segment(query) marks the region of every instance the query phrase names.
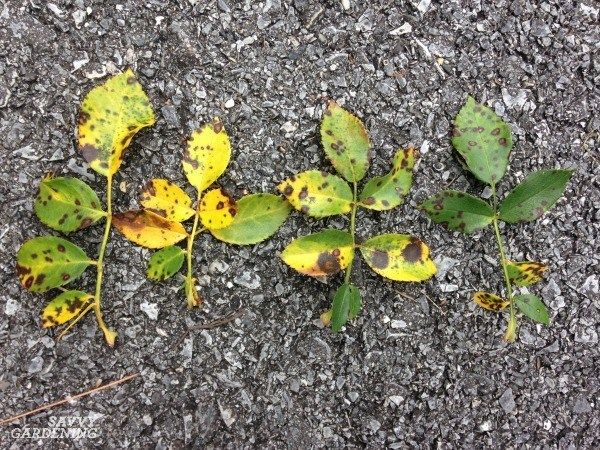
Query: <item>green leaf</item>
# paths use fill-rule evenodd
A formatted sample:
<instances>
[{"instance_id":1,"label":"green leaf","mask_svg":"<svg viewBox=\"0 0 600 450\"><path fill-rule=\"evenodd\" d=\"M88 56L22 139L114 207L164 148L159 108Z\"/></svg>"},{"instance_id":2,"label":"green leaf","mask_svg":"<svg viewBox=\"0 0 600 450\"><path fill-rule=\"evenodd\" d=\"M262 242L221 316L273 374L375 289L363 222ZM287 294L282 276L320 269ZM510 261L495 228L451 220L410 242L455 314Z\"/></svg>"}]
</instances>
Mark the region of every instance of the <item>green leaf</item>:
<instances>
[{"instance_id":1,"label":"green leaf","mask_svg":"<svg viewBox=\"0 0 600 450\"><path fill-rule=\"evenodd\" d=\"M288 200L294 208L312 217L319 218L334 215L344 214L350 212L352 208L353 196L353 192L347 183L342 178L328 173L315 170L310 170L295 175L283 181L278 185L278 189Z\"/></svg>"},{"instance_id":2,"label":"green leaf","mask_svg":"<svg viewBox=\"0 0 600 450\"><path fill-rule=\"evenodd\" d=\"M412 148L397 151L394 159L392 169L389 173L383 176L375 177L368 181L359 197L361 206L373 210L388 210L400 205L411 187L415 157L415 150Z\"/></svg>"},{"instance_id":3,"label":"green leaf","mask_svg":"<svg viewBox=\"0 0 600 450\"><path fill-rule=\"evenodd\" d=\"M78 316L95 298L86 292L75 290L69 290L62 293L48 303L42 312L41 317L43 327L48 328L61 325Z\"/></svg>"},{"instance_id":4,"label":"green leaf","mask_svg":"<svg viewBox=\"0 0 600 450\"><path fill-rule=\"evenodd\" d=\"M467 233L471 233L476 230L484 227L492 222L494 214L493 210L489 204L480 199L463 192L448 190L439 193L426 200L421 207L433 221L447 226L451 229Z\"/></svg>"},{"instance_id":5,"label":"green leaf","mask_svg":"<svg viewBox=\"0 0 600 450\"><path fill-rule=\"evenodd\" d=\"M324 115L321 125L322 144L325 152L335 168L347 181L357 182L365 176L369 163L369 152L371 145L368 134L362 122L352 114L341 107L335 101L330 101Z\"/></svg>"},{"instance_id":6,"label":"green leaf","mask_svg":"<svg viewBox=\"0 0 600 450\"><path fill-rule=\"evenodd\" d=\"M510 281L517 286L525 286L537 283L541 280L544 272L548 270L548 266L542 263L529 261L524 261L522 262L508 262L507 269Z\"/></svg>"},{"instance_id":7,"label":"green leaf","mask_svg":"<svg viewBox=\"0 0 600 450\"><path fill-rule=\"evenodd\" d=\"M89 265L94 264L80 247L63 238L51 236L44 236L31 239L25 242L18 251L16 271L23 287L33 292L45 292L49 290L66 284L79 277Z\"/></svg>"},{"instance_id":8,"label":"green leaf","mask_svg":"<svg viewBox=\"0 0 600 450\"><path fill-rule=\"evenodd\" d=\"M564 193L567 183L571 177L573 172L572 170L542 170L530 174L517 186L509 193L500 206L499 213L499 218L506 222L513 223L521 221L532 221L542 216L547 210L551 208Z\"/></svg>"},{"instance_id":9,"label":"green leaf","mask_svg":"<svg viewBox=\"0 0 600 450\"><path fill-rule=\"evenodd\" d=\"M345 231L333 230L325 230L314 234L298 238L290 243L282 252L281 257L286 264L301 273L311 276L323 276L332 275L346 268L352 259L354 254L354 242L351 234Z\"/></svg>"},{"instance_id":10,"label":"green leaf","mask_svg":"<svg viewBox=\"0 0 600 450\"><path fill-rule=\"evenodd\" d=\"M361 304L360 293L356 287L347 283L343 283L336 291L332 305L331 314L331 324L333 332L338 332L346 323L348 319L353 319L359 312Z\"/></svg>"},{"instance_id":11,"label":"green leaf","mask_svg":"<svg viewBox=\"0 0 600 450\"><path fill-rule=\"evenodd\" d=\"M101 203L96 193L84 182L75 178L60 177L56 178L46 177L41 181L39 193L36 199L34 207L37 216L44 224L58 231L69 233L87 227L107 215L101 208Z\"/></svg>"},{"instance_id":12,"label":"green leaf","mask_svg":"<svg viewBox=\"0 0 600 450\"><path fill-rule=\"evenodd\" d=\"M290 204L281 197L271 194L258 193L260 194L253 194L242 197L237 203L237 212L232 223L225 228L209 230L214 237L222 241L233 244L244 245L256 244L268 238L275 233L286 220L290 212Z\"/></svg>"},{"instance_id":13,"label":"green leaf","mask_svg":"<svg viewBox=\"0 0 600 450\"><path fill-rule=\"evenodd\" d=\"M104 176L111 176L117 172L122 161L124 152L129 145L133 137L138 131L155 123L155 116L147 95L131 70L125 72L108 79L105 83L92 89L84 99L79 117L78 138L78 147L80 152L92 169Z\"/></svg>"},{"instance_id":14,"label":"green leaf","mask_svg":"<svg viewBox=\"0 0 600 450\"><path fill-rule=\"evenodd\" d=\"M528 294L526 295L517 295L513 297L514 302L521 312L526 316L537 322L547 325L549 324L549 312L543 302L535 295Z\"/></svg>"},{"instance_id":15,"label":"green leaf","mask_svg":"<svg viewBox=\"0 0 600 450\"><path fill-rule=\"evenodd\" d=\"M510 128L493 110L476 102L473 98L469 96L466 103L459 112L454 121L454 128L452 141L453 145L463 158L469 169L477 178L489 184L495 184L501 179L505 172L508 164L508 156L512 147L512 138Z\"/></svg>"},{"instance_id":16,"label":"green leaf","mask_svg":"<svg viewBox=\"0 0 600 450\"><path fill-rule=\"evenodd\" d=\"M152 280L161 281L169 278L179 271L182 266L184 261L185 251L181 248L177 246L168 246L154 253L148 262L147 277Z\"/></svg>"},{"instance_id":17,"label":"green leaf","mask_svg":"<svg viewBox=\"0 0 600 450\"><path fill-rule=\"evenodd\" d=\"M383 234L372 238L360 245L360 250L368 265L377 273L387 278L397 281L422 281L428 279L437 272L437 268L429 256L430 252L426 244L413 236L397 234Z\"/></svg>"}]
</instances>

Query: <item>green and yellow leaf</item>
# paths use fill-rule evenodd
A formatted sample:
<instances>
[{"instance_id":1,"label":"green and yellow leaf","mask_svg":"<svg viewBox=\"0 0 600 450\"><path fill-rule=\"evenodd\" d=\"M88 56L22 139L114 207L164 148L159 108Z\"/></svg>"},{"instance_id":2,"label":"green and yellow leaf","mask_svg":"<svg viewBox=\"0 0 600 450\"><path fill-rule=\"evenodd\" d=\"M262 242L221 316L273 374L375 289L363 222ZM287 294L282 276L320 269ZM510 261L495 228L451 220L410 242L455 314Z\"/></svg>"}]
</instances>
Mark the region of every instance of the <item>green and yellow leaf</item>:
<instances>
[{"instance_id":1,"label":"green and yellow leaf","mask_svg":"<svg viewBox=\"0 0 600 450\"><path fill-rule=\"evenodd\" d=\"M320 128L323 148L336 170L347 180L353 182L359 181L365 176L369 163L369 152L371 145L368 134L362 122L355 116L341 107L335 101L330 101L324 115Z\"/></svg>"},{"instance_id":2,"label":"green and yellow leaf","mask_svg":"<svg viewBox=\"0 0 600 450\"><path fill-rule=\"evenodd\" d=\"M543 302L537 296L529 294L517 295L513 297L514 302L521 312L526 316L537 322L545 325L549 325L549 313L547 308Z\"/></svg>"},{"instance_id":3,"label":"green and yellow leaf","mask_svg":"<svg viewBox=\"0 0 600 450\"><path fill-rule=\"evenodd\" d=\"M163 248L174 244L186 238L188 234L182 224L178 222L168 220L150 211L144 210L133 210L125 212L113 214L112 221L113 225L129 240L141 246L154 249Z\"/></svg>"},{"instance_id":4,"label":"green and yellow leaf","mask_svg":"<svg viewBox=\"0 0 600 450\"><path fill-rule=\"evenodd\" d=\"M140 203L145 209L155 213L171 221L182 222L188 219L194 215L195 211L192 207L192 200L185 191L175 184L165 179L153 179L146 184L141 192L140 199Z\"/></svg>"},{"instance_id":5,"label":"green and yellow leaf","mask_svg":"<svg viewBox=\"0 0 600 450\"><path fill-rule=\"evenodd\" d=\"M110 176L117 172L122 161L124 152L129 145L133 137L138 131L155 123L155 116L147 95L131 70L127 70L123 73L110 78L103 84L92 89L84 99L79 117L78 136L78 148L83 157L95 171L105 176Z\"/></svg>"},{"instance_id":6,"label":"green and yellow leaf","mask_svg":"<svg viewBox=\"0 0 600 450\"><path fill-rule=\"evenodd\" d=\"M315 170L310 170L295 175L285 180L278 185L278 189L288 200L294 208L312 217L319 218L333 215L344 214L350 212L352 208L353 194L351 189L346 181L339 177L328 173Z\"/></svg>"},{"instance_id":7,"label":"green and yellow leaf","mask_svg":"<svg viewBox=\"0 0 600 450\"><path fill-rule=\"evenodd\" d=\"M48 303L42 312L41 317L43 327L48 328L61 325L78 316L94 300L93 296L85 292L77 290L69 290L62 293Z\"/></svg>"},{"instance_id":8,"label":"green and yellow leaf","mask_svg":"<svg viewBox=\"0 0 600 450\"><path fill-rule=\"evenodd\" d=\"M506 222L513 223L521 221L531 221L540 217L553 206L564 193L567 184L573 173L573 170L541 170L530 174L526 177L524 181L514 188L502 202L499 209L499 218Z\"/></svg>"},{"instance_id":9,"label":"green and yellow leaf","mask_svg":"<svg viewBox=\"0 0 600 450\"><path fill-rule=\"evenodd\" d=\"M469 169L477 178L489 184L495 184L501 179L505 172L508 164L508 157L512 147L512 139L510 127L491 109L476 102L473 98L469 96L466 103L461 109L455 119L452 142L455 148L463 158Z\"/></svg>"},{"instance_id":10,"label":"green and yellow leaf","mask_svg":"<svg viewBox=\"0 0 600 450\"><path fill-rule=\"evenodd\" d=\"M521 262L508 262L507 267L509 278L512 283L518 286L525 286L537 283L542 279L542 274L548 270L548 266L542 263L529 261L525 261Z\"/></svg>"},{"instance_id":11,"label":"green and yellow leaf","mask_svg":"<svg viewBox=\"0 0 600 450\"><path fill-rule=\"evenodd\" d=\"M235 200L222 189L218 188L209 191L205 193L201 200L199 212L200 218L203 226L210 230L222 229L230 225L233 221L237 213L237 206Z\"/></svg>"},{"instance_id":12,"label":"green and yellow leaf","mask_svg":"<svg viewBox=\"0 0 600 450\"><path fill-rule=\"evenodd\" d=\"M64 285L79 277L89 265L94 264L81 248L65 239L52 236L45 236L31 239L25 242L18 251L16 271L22 286L33 292L44 292Z\"/></svg>"},{"instance_id":13,"label":"green and yellow leaf","mask_svg":"<svg viewBox=\"0 0 600 450\"><path fill-rule=\"evenodd\" d=\"M412 183L413 171L415 159L415 149L411 147L407 149L398 151L394 158L392 169L389 173L383 176L375 177L368 181L359 197L361 207L379 211L388 210L398 206L402 203L409 190Z\"/></svg>"},{"instance_id":14,"label":"green and yellow leaf","mask_svg":"<svg viewBox=\"0 0 600 450\"><path fill-rule=\"evenodd\" d=\"M219 118L214 118L212 122L203 126L199 131L194 131L189 139L182 163L184 171L191 185L195 187L199 191L203 191L218 179L225 170L229 162L231 154L231 144L222 122Z\"/></svg>"},{"instance_id":15,"label":"green and yellow leaf","mask_svg":"<svg viewBox=\"0 0 600 450\"><path fill-rule=\"evenodd\" d=\"M162 281L169 278L179 271L183 264L186 252L181 248L177 246L168 246L154 253L149 261L147 271L147 277L152 280L157 281Z\"/></svg>"},{"instance_id":16,"label":"green and yellow leaf","mask_svg":"<svg viewBox=\"0 0 600 450\"><path fill-rule=\"evenodd\" d=\"M393 234L383 234L372 238L360 245L360 250L367 264L377 273L387 278L397 281L421 281L431 278L437 271L435 264L430 258L430 252L428 246L417 238L409 235Z\"/></svg>"},{"instance_id":17,"label":"green and yellow leaf","mask_svg":"<svg viewBox=\"0 0 600 450\"><path fill-rule=\"evenodd\" d=\"M463 192L448 190L439 193L429 198L423 203L422 208L433 221L447 226L448 228L466 233L471 233L490 224L493 220L494 214L492 207L485 201Z\"/></svg>"},{"instance_id":18,"label":"green and yellow leaf","mask_svg":"<svg viewBox=\"0 0 600 450\"><path fill-rule=\"evenodd\" d=\"M494 294L489 293L481 291L473 293L473 299L476 304L482 308L492 311L497 312L502 310L509 306L510 302Z\"/></svg>"},{"instance_id":19,"label":"green and yellow leaf","mask_svg":"<svg viewBox=\"0 0 600 450\"><path fill-rule=\"evenodd\" d=\"M102 209L100 200L94 191L84 182L76 178L60 177L55 178L48 176L41 181L39 193L36 199L34 207L37 216L44 224L58 231L67 233L82 229L94 223L107 215Z\"/></svg>"},{"instance_id":20,"label":"green and yellow leaf","mask_svg":"<svg viewBox=\"0 0 600 450\"><path fill-rule=\"evenodd\" d=\"M332 305L331 314L331 323L332 331L339 332L349 319L351 320L357 316L361 307L361 299L359 290L354 286L345 282L336 291Z\"/></svg>"},{"instance_id":21,"label":"green and yellow leaf","mask_svg":"<svg viewBox=\"0 0 600 450\"><path fill-rule=\"evenodd\" d=\"M332 275L346 268L354 256L354 245L352 237L348 232L336 230L326 230L307 236L301 237L291 242L282 252L281 257L286 264L301 273L311 276L323 276Z\"/></svg>"},{"instance_id":22,"label":"green and yellow leaf","mask_svg":"<svg viewBox=\"0 0 600 450\"><path fill-rule=\"evenodd\" d=\"M281 197L271 194L258 193L245 196L237 201L237 213L232 222L228 227L219 229L208 229L215 238L228 243L240 245L249 245L258 243L266 239L275 233L286 220L290 212L291 208L288 202Z\"/></svg>"}]
</instances>

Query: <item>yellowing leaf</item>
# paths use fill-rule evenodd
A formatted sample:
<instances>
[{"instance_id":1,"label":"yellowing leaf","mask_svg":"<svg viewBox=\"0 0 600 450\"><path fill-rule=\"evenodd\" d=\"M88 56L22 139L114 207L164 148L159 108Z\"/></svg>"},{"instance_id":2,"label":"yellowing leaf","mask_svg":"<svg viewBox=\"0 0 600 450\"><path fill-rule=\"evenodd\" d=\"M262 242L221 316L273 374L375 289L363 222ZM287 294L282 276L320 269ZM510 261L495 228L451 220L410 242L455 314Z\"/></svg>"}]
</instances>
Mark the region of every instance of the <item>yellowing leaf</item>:
<instances>
[{"instance_id":1,"label":"yellowing leaf","mask_svg":"<svg viewBox=\"0 0 600 450\"><path fill-rule=\"evenodd\" d=\"M473 299L476 304L484 309L496 312L500 311L504 309L510 305L510 302L496 295L481 291L473 293Z\"/></svg>"},{"instance_id":2,"label":"yellowing leaf","mask_svg":"<svg viewBox=\"0 0 600 450\"><path fill-rule=\"evenodd\" d=\"M65 323L76 317L94 300L93 296L85 292L76 290L70 290L62 293L47 304L41 314L42 326L46 328L57 326Z\"/></svg>"},{"instance_id":3,"label":"yellowing leaf","mask_svg":"<svg viewBox=\"0 0 600 450\"><path fill-rule=\"evenodd\" d=\"M182 222L188 219L194 215L195 211L192 207L192 200L180 187L166 179L153 179L146 184L143 189L140 196L140 203L145 209L155 213L169 220L178 222Z\"/></svg>"},{"instance_id":4,"label":"yellowing leaf","mask_svg":"<svg viewBox=\"0 0 600 450\"><path fill-rule=\"evenodd\" d=\"M434 263L430 258L430 251L426 244L417 238L409 235L393 234L383 234L372 238L360 245L360 250L368 265L377 273L387 278L397 281L422 281L428 279L436 273L437 269Z\"/></svg>"},{"instance_id":5,"label":"yellowing leaf","mask_svg":"<svg viewBox=\"0 0 600 450\"><path fill-rule=\"evenodd\" d=\"M369 152L371 145L368 134L362 122L355 116L341 107L335 101L330 101L324 115L320 128L323 148L326 154L338 172L348 181L360 181L365 175L368 167Z\"/></svg>"},{"instance_id":6,"label":"yellowing leaf","mask_svg":"<svg viewBox=\"0 0 600 450\"><path fill-rule=\"evenodd\" d=\"M172 245L186 238L188 235L184 227L178 222L170 221L150 211L142 210L133 210L122 213L113 214L112 221L115 227L129 240L141 246L156 249Z\"/></svg>"},{"instance_id":7,"label":"yellowing leaf","mask_svg":"<svg viewBox=\"0 0 600 450\"><path fill-rule=\"evenodd\" d=\"M540 281L544 272L548 270L548 266L539 262L526 261L522 262L508 262L507 267L510 281L518 286L524 286L534 284Z\"/></svg>"},{"instance_id":8,"label":"yellowing leaf","mask_svg":"<svg viewBox=\"0 0 600 450\"><path fill-rule=\"evenodd\" d=\"M324 276L334 274L346 268L352 259L354 254L354 243L351 235L345 231L333 230L326 230L307 236L301 237L291 242L282 252L281 257L286 264L301 273L312 276Z\"/></svg>"},{"instance_id":9,"label":"yellowing leaf","mask_svg":"<svg viewBox=\"0 0 600 450\"><path fill-rule=\"evenodd\" d=\"M203 126L200 131L194 131L189 139L187 148L184 154L182 163L184 171L191 185L195 187L200 191L204 190L217 180L225 170L229 162L231 154L231 147L229 138L221 121L219 118L214 118L212 122Z\"/></svg>"},{"instance_id":10,"label":"yellowing leaf","mask_svg":"<svg viewBox=\"0 0 600 450\"><path fill-rule=\"evenodd\" d=\"M342 178L328 173L315 170L310 170L295 175L285 180L278 185L278 189L288 200L294 208L312 217L320 218L332 215L344 214L351 211L353 199L353 194L348 184Z\"/></svg>"},{"instance_id":11,"label":"yellowing leaf","mask_svg":"<svg viewBox=\"0 0 600 450\"><path fill-rule=\"evenodd\" d=\"M40 190L35 202L35 212L39 219L46 225L56 230L66 233L75 231L86 227L94 223L106 215L96 194L87 184L77 178L63 177L54 178L49 175L40 182Z\"/></svg>"},{"instance_id":12,"label":"yellowing leaf","mask_svg":"<svg viewBox=\"0 0 600 450\"><path fill-rule=\"evenodd\" d=\"M81 248L65 239L52 236L44 236L31 239L25 242L18 251L16 271L23 287L33 292L44 292L64 285L79 277L92 262Z\"/></svg>"},{"instance_id":13,"label":"yellowing leaf","mask_svg":"<svg viewBox=\"0 0 600 450\"><path fill-rule=\"evenodd\" d=\"M237 213L236 201L221 188L209 190L202 198L199 211L201 221L204 227L210 230L225 228L233 222L234 218Z\"/></svg>"},{"instance_id":14,"label":"yellowing leaf","mask_svg":"<svg viewBox=\"0 0 600 450\"><path fill-rule=\"evenodd\" d=\"M131 70L127 70L123 73L110 78L103 84L92 89L84 99L79 117L78 138L78 147L80 152L92 169L105 176L110 176L117 172L123 158L124 151L129 145L134 135L141 129L154 124L155 120L154 112L147 96Z\"/></svg>"},{"instance_id":15,"label":"yellowing leaf","mask_svg":"<svg viewBox=\"0 0 600 450\"><path fill-rule=\"evenodd\" d=\"M397 152L394 158L392 170L386 175L374 178L368 181L359 197L360 201L360 205L366 208L381 211L390 209L400 205L408 192L412 183L413 171L415 156L415 152L414 148L409 148Z\"/></svg>"}]
</instances>

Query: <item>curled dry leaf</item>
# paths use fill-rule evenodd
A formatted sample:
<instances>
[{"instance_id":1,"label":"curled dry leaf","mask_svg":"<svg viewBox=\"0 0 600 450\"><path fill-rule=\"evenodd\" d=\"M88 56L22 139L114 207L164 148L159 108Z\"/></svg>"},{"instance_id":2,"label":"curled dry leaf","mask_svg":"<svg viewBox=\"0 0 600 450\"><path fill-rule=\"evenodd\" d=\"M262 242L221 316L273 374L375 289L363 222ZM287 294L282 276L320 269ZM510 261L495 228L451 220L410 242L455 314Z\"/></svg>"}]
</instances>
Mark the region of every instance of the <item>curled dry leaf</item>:
<instances>
[{"instance_id":1,"label":"curled dry leaf","mask_svg":"<svg viewBox=\"0 0 600 450\"><path fill-rule=\"evenodd\" d=\"M491 311L497 312L502 310L506 308L510 305L510 301L503 299L497 295L481 291L473 293L473 299L476 304L482 308Z\"/></svg>"},{"instance_id":2,"label":"curled dry leaf","mask_svg":"<svg viewBox=\"0 0 600 450\"><path fill-rule=\"evenodd\" d=\"M49 302L41 313L42 327L47 328L57 326L65 323L76 317L94 300L93 296L86 292L75 290L69 290L62 293Z\"/></svg>"}]
</instances>

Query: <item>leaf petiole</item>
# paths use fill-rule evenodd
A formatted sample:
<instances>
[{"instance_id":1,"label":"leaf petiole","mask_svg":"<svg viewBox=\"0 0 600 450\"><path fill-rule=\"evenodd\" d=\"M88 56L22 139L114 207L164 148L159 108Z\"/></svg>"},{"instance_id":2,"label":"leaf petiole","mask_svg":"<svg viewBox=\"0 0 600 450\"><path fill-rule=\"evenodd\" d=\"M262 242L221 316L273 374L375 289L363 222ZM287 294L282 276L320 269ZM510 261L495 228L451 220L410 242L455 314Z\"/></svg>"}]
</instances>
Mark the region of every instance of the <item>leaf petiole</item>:
<instances>
[{"instance_id":1,"label":"leaf petiole","mask_svg":"<svg viewBox=\"0 0 600 450\"><path fill-rule=\"evenodd\" d=\"M350 221L349 230L352 237L353 248L356 248L355 231L355 223L357 208L357 184L355 180L353 183L353 200L351 213L350 217ZM354 253L353 256L349 263L345 273L345 283L348 284L350 279L354 258Z\"/></svg>"},{"instance_id":2,"label":"leaf petiole","mask_svg":"<svg viewBox=\"0 0 600 450\"><path fill-rule=\"evenodd\" d=\"M192 253L194 240L196 235L204 231L204 227L198 230L201 200L201 192L198 190L198 197L192 230L187 239L186 255L187 265L187 273L185 283L187 301L187 305L190 309L200 304L198 295L196 291L195 282L192 272Z\"/></svg>"},{"instance_id":3,"label":"leaf petiole","mask_svg":"<svg viewBox=\"0 0 600 450\"><path fill-rule=\"evenodd\" d=\"M494 229L500 257L500 262L502 267L507 293L507 298L509 302L510 313L507 330L505 336L505 340L508 342L514 342L516 335L516 321L515 312L512 289L507 266L506 252L505 251L503 242L500 233L498 223L498 219L497 196L495 184L491 185L492 190L494 214L492 222Z\"/></svg>"}]
</instances>

